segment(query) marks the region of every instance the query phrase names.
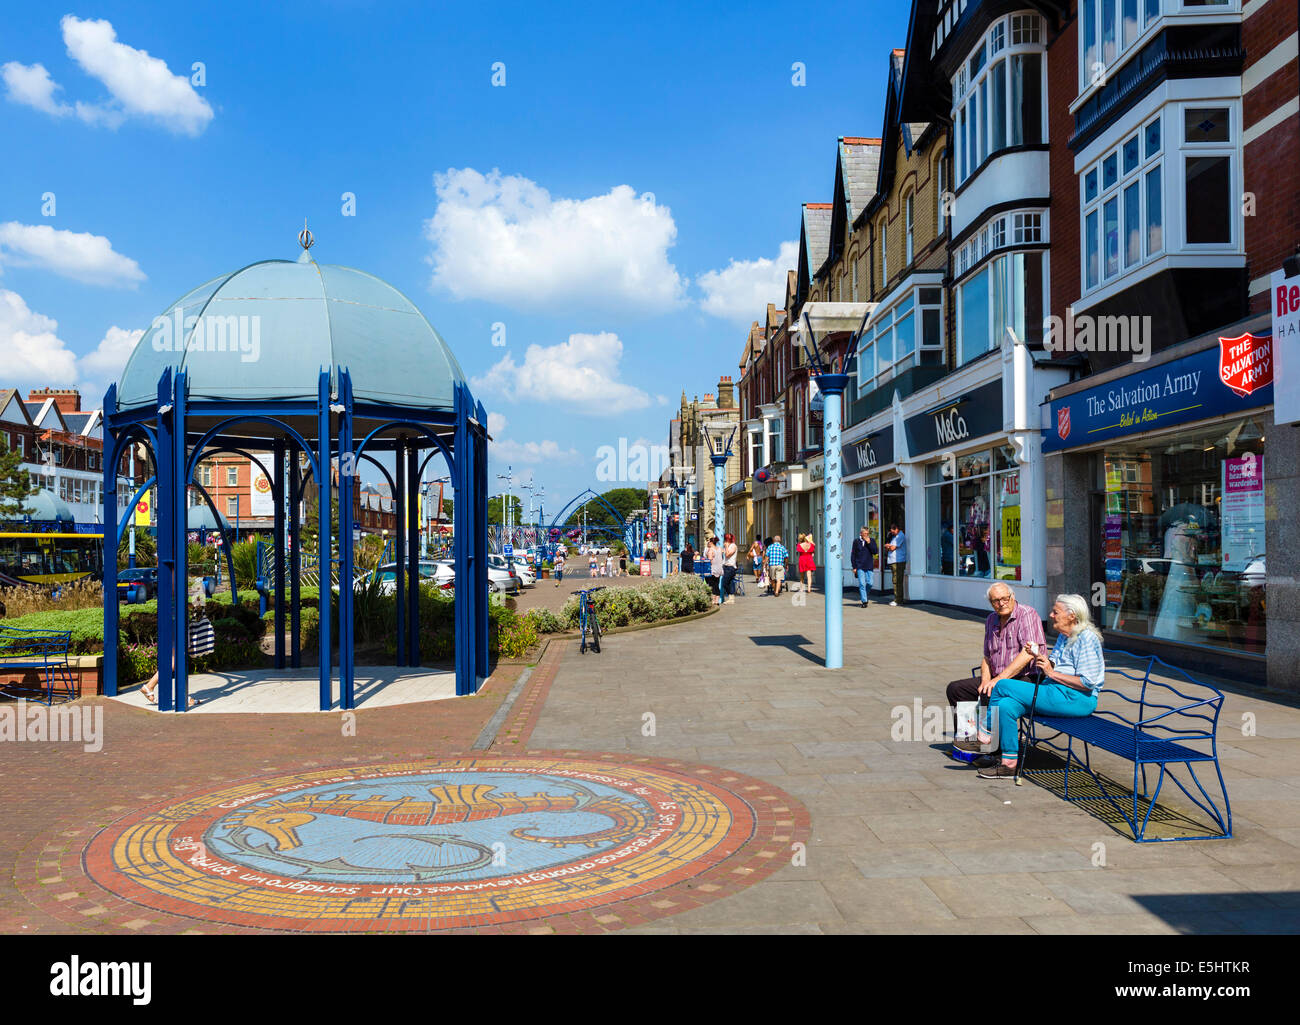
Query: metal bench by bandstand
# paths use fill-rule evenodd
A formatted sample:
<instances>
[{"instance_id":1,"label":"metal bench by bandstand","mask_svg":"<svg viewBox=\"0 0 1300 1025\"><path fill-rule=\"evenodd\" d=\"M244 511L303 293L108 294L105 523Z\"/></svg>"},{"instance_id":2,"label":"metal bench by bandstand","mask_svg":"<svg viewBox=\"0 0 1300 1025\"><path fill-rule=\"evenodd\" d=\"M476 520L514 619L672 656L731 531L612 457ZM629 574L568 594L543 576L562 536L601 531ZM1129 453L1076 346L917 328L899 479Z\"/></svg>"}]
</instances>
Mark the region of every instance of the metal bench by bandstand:
<instances>
[{"instance_id":1,"label":"metal bench by bandstand","mask_svg":"<svg viewBox=\"0 0 1300 1025\"><path fill-rule=\"evenodd\" d=\"M60 677L68 700L74 700L77 696L69 662L71 631L29 629L0 625L0 673L36 671L42 674L44 699L37 697L32 699L50 706L54 700L55 678ZM7 696L28 698L27 693L12 693L11 688L22 685L12 684L0 688Z\"/></svg>"},{"instance_id":2,"label":"metal bench by bandstand","mask_svg":"<svg viewBox=\"0 0 1300 1025\"><path fill-rule=\"evenodd\" d=\"M1225 695L1154 656L1143 656L1112 650L1107 652L1107 684L1100 694L1097 711L1086 717L1066 717L1033 713L1021 719L1022 742L1028 749L1041 744L1065 756L1065 769L1021 769L1028 778L1062 772L1065 799L1072 802L1104 800L1121 815L1138 843L1231 837L1231 810L1217 754L1216 728ZM1146 830L1166 777L1216 824L1220 832L1166 837L1146 837ZM1108 792L1103 778L1092 768L1090 749L1095 747L1134 762L1132 799ZM1198 778L1194 765L1209 762L1215 771L1222 800L1222 811ZM1070 771L1073 764L1088 775L1097 789L1076 784L1071 796ZM1184 766L1200 798L1173 772L1170 766ZM1126 680L1141 685L1136 698L1111 685L1112 678L1119 687ZM1149 789L1147 769L1159 766L1154 792ZM1176 684L1152 678L1153 671L1176 680ZM1052 736L1039 739L1037 728L1053 731ZM1141 801L1146 802L1145 815L1139 809L1139 777ZM1075 742L1082 744L1082 759L1075 749ZM1062 735L1068 739L1064 746L1056 742Z\"/></svg>"}]
</instances>

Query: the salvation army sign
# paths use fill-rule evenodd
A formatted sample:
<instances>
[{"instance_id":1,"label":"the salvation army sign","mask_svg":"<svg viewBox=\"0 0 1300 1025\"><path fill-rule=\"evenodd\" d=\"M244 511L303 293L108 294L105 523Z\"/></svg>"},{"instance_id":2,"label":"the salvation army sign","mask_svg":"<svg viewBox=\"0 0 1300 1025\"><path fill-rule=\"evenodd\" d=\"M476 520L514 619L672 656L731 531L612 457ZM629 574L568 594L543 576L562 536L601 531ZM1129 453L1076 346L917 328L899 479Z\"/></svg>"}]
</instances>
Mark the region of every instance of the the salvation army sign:
<instances>
[{"instance_id":1,"label":"the salvation army sign","mask_svg":"<svg viewBox=\"0 0 1300 1025\"><path fill-rule=\"evenodd\" d=\"M1239 396L1249 395L1255 390L1272 384L1274 376L1273 337L1271 333L1258 335L1248 334L1231 338L1220 337L1220 354L1219 377L1222 382Z\"/></svg>"},{"instance_id":2,"label":"the salvation army sign","mask_svg":"<svg viewBox=\"0 0 1300 1025\"><path fill-rule=\"evenodd\" d=\"M1057 409L1057 432L1059 437L1063 440L1068 439L1070 432L1070 406L1065 406Z\"/></svg>"}]
</instances>

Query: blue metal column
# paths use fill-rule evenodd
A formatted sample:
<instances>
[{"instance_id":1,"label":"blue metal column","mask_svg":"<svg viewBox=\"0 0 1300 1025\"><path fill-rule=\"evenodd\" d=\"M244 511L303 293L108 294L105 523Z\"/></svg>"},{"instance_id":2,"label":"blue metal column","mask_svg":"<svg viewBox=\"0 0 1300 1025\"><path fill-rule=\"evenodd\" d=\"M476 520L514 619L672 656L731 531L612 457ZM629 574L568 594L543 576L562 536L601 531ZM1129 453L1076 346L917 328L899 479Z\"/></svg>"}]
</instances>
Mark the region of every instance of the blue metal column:
<instances>
[{"instance_id":1,"label":"blue metal column","mask_svg":"<svg viewBox=\"0 0 1300 1025\"><path fill-rule=\"evenodd\" d=\"M398 436L394 441L394 458L395 464L393 501L395 520L395 564L396 666L406 666L408 652L406 634L408 608L406 590L408 585L407 574L407 535L405 527L407 462L404 437Z\"/></svg>"},{"instance_id":2,"label":"blue metal column","mask_svg":"<svg viewBox=\"0 0 1300 1025\"><path fill-rule=\"evenodd\" d=\"M661 499L658 503L657 507L659 515L659 542L661 562L661 578L666 579L668 575L667 544L668 503Z\"/></svg>"},{"instance_id":3,"label":"blue metal column","mask_svg":"<svg viewBox=\"0 0 1300 1025\"><path fill-rule=\"evenodd\" d=\"M474 629L475 649L475 674L473 690L475 694L489 674L489 614L487 585L488 581L487 505L488 495L488 455L486 429L487 414L482 404L478 403L474 410L477 426L471 425L467 431L472 438L471 448L474 456L468 470L477 501L478 515L473 526L475 550L475 586L476 612Z\"/></svg>"},{"instance_id":4,"label":"blue metal column","mask_svg":"<svg viewBox=\"0 0 1300 1025\"><path fill-rule=\"evenodd\" d=\"M841 668L843 664L842 622L843 618L843 563L841 517L841 427L843 394L848 382L848 374L822 374L817 377L819 389L825 397L824 412L824 446L825 458L823 534L825 611L825 667L832 669Z\"/></svg>"},{"instance_id":5,"label":"blue metal column","mask_svg":"<svg viewBox=\"0 0 1300 1025\"><path fill-rule=\"evenodd\" d=\"M340 471L339 482L339 519L340 589L339 594L340 708L354 709L354 638L355 634L353 572L354 560L353 499L355 458L353 450L352 425L352 392L350 372L346 367L339 371L339 387L341 403L344 407L339 419L337 447Z\"/></svg>"},{"instance_id":6,"label":"blue metal column","mask_svg":"<svg viewBox=\"0 0 1300 1025\"><path fill-rule=\"evenodd\" d=\"M174 523L174 508L177 501L172 454L171 413L162 411L172 405L172 367L167 367L159 379L157 403L157 424L158 438L156 451L158 524L157 549L158 581L157 598L158 662L157 706L160 711L170 711L174 707L173 678L176 603L172 535Z\"/></svg>"},{"instance_id":7,"label":"blue metal column","mask_svg":"<svg viewBox=\"0 0 1300 1025\"><path fill-rule=\"evenodd\" d=\"M283 440L278 440L273 443L274 477L272 482L273 500L275 507L275 518L273 538L273 547L275 566L272 584L274 607L274 664L277 669L285 669L285 647L284 638L285 614L286 502L285 444Z\"/></svg>"},{"instance_id":8,"label":"blue metal column","mask_svg":"<svg viewBox=\"0 0 1300 1025\"><path fill-rule=\"evenodd\" d=\"M331 441L330 376L328 370L321 370L318 381L318 416L317 457L320 478L318 490L319 546L318 564L320 576L319 595L319 694L321 711L329 711L333 706L331 624L331 571L332 567L331 544Z\"/></svg>"},{"instance_id":9,"label":"blue metal column","mask_svg":"<svg viewBox=\"0 0 1300 1025\"><path fill-rule=\"evenodd\" d=\"M419 536L419 517L412 508L418 508L419 494L419 453L416 441L413 437L408 444L407 465L408 496L403 511L406 523L408 567L408 586L407 607L408 641L407 662L408 666L418 666L420 662L419 647L419 607L421 574Z\"/></svg>"},{"instance_id":10,"label":"blue metal column","mask_svg":"<svg viewBox=\"0 0 1300 1025\"><path fill-rule=\"evenodd\" d=\"M289 540L291 548L289 553L290 595L290 666L295 669L301 667L301 597L300 592L301 570L301 511L303 484L296 465L299 461L295 452L289 459L290 465L287 484L289 500Z\"/></svg>"},{"instance_id":11,"label":"blue metal column","mask_svg":"<svg viewBox=\"0 0 1300 1025\"><path fill-rule=\"evenodd\" d=\"M454 387L454 407L456 419L454 431L451 473L454 494L453 519L453 546L455 579L454 614L454 651L457 695L462 696L474 693L476 665L471 633L476 606L470 570L471 563L469 555L477 510L473 489L474 471L469 450L468 414L464 386L458 383Z\"/></svg>"},{"instance_id":12,"label":"blue metal column","mask_svg":"<svg viewBox=\"0 0 1300 1025\"><path fill-rule=\"evenodd\" d=\"M175 710L182 713L188 710L187 644L188 640L189 587L187 558L188 526L187 493L188 489L186 424L187 374L180 372L173 377L172 443L173 477L176 500L173 534L176 597L175 606Z\"/></svg>"},{"instance_id":13,"label":"blue metal column","mask_svg":"<svg viewBox=\"0 0 1300 1025\"><path fill-rule=\"evenodd\" d=\"M106 392L103 409L103 439L102 450L109 457L103 462L104 480L102 492L104 496L102 590L104 601L104 625L103 630L104 652L103 677L105 694L111 697L117 695L119 613L117 587L118 522L117 517L117 467L121 456L118 435L109 425L111 416L116 412L116 384L112 384ZM129 509L126 515L133 516L135 510Z\"/></svg>"}]
</instances>

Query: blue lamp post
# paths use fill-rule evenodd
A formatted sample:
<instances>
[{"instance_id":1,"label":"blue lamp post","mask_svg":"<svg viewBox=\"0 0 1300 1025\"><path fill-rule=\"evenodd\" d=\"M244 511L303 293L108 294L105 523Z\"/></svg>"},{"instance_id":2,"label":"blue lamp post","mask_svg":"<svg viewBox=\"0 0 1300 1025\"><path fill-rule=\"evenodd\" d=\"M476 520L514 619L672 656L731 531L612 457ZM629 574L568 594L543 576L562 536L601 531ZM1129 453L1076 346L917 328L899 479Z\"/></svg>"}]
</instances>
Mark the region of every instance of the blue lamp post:
<instances>
[{"instance_id":1,"label":"blue lamp post","mask_svg":"<svg viewBox=\"0 0 1300 1025\"><path fill-rule=\"evenodd\" d=\"M709 454L714 473L714 515L713 533L718 538L720 543L725 536L725 511L723 497L725 466L732 453L732 444L736 431L734 427L724 435L728 425L706 425L703 430L710 450Z\"/></svg>"},{"instance_id":2,"label":"blue lamp post","mask_svg":"<svg viewBox=\"0 0 1300 1025\"><path fill-rule=\"evenodd\" d=\"M823 546L825 564L825 668L835 669L843 667L843 587L841 445L840 432L844 394L859 340L869 318L871 306L852 336L844 354L843 372L831 372L821 358L808 314L804 314L806 329L801 339L820 391L825 397L823 421L824 425Z\"/></svg>"},{"instance_id":3,"label":"blue lamp post","mask_svg":"<svg viewBox=\"0 0 1300 1025\"><path fill-rule=\"evenodd\" d=\"M659 544L661 564L661 578L666 580L668 573L668 563L667 556L669 505L672 489L668 487L660 487L658 491L659 500L658 504L659 526Z\"/></svg>"}]
</instances>

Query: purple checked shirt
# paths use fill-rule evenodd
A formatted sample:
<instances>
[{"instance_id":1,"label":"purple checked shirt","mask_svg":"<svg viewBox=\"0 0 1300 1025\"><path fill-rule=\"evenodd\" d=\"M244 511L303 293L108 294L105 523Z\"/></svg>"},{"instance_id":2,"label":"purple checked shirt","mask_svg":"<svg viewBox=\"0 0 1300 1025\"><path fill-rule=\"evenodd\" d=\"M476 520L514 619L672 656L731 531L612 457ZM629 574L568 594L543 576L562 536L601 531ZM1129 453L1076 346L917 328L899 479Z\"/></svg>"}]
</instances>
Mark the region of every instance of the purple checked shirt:
<instances>
[{"instance_id":1,"label":"purple checked shirt","mask_svg":"<svg viewBox=\"0 0 1300 1025\"><path fill-rule=\"evenodd\" d=\"M1036 611L1030 606L1018 603L1005 626L1000 626L998 613L994 612L987 617L984 644L984 655L988 662L992 675L996 677L1001 674L1020 652L1024 644L1032 642L1040 645L1040 651L1046 653L1046 643L1042 623Z\"/></svg>"}]
</instances>

